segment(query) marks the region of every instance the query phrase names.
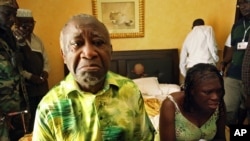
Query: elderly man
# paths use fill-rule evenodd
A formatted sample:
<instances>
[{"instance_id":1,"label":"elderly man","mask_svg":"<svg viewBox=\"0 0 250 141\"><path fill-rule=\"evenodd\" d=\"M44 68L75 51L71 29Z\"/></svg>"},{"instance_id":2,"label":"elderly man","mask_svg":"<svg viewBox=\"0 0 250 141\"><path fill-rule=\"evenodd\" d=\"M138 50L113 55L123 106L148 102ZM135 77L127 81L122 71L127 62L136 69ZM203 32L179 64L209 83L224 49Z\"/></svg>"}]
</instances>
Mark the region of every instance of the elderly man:
<instances>
[{"instance_id":1,"label":"elderly man","mask_svg":"<svg viewBox=\"0 0 250 141\"><path fill-rule=\"evenodd\" d=\"M108 31L104 24L97 20L94 16L83 14L79 14L71 18L62 29L60 39L61 51L63 56L64 62L67 66L70 72L63 81L48 92L43 98L39 104L37 109L33 134L33 141L39 140L43 141L47 140L60 141L64 140L95 141L101 141L105 140L114 141L150 141L154 140L154 136L155 130L145 110L143 99L138 88L132 80L109 71L111 59L112 47Z\"/></svg>"}]
</instances>

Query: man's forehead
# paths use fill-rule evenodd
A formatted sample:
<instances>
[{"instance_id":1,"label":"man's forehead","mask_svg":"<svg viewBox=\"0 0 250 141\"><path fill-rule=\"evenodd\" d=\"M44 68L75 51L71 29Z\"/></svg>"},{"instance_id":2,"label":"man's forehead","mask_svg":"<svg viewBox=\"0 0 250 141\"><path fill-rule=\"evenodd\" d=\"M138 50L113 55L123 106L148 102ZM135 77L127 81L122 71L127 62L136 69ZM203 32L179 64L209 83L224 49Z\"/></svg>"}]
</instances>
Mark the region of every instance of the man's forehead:
<instances>
[{"instance_id":1,"label":"man's forehead","mask_svg":"<svg viewBox=\"0 0 250 141\"><path fill-rule=\"evenodd\" d=\"M91 30L95 31L100 29L100 27L93 23L89 23L83 22L71 21L73 22L69 22L65 28L66 28L66 30L76 31L80 31L78 32L85 30Z\"/></svg>"},{"instance_id":2,"label":"man's forehead","mask_svg":"<svg viewBox=\"0 0 250 141\"><path fill-rule=\"evenodd\" d=\"M28 18L24 17L26 18L20 17L15 18L18 20L16 21L27 22L34 22L34 19L30 17L26 17Z\"/></svg>"},{"instance_id":3,"label":"man's forehead","mask_svg":"<svg viewBox=\"0 0 250 141\"><path fill-rule=\"evenodd\" d=\"M76 25L72 23L69 23L65 29L64 30L64 35L70 38L77 38L83 36L87 38L92 37L96 37L109 38L105 34L102 29L100 29L94 28L90 26L80 25Z\"/></svg>"}]
</instances>

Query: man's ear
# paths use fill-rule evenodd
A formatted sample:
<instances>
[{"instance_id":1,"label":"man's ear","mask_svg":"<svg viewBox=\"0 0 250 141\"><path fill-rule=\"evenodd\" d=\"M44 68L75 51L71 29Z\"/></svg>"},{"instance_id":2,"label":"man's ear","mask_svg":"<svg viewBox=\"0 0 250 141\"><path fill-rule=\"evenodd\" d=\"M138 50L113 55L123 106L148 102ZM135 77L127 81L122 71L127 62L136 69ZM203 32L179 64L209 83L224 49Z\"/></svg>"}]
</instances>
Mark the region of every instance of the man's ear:
<instances>
[{"instance_id":1,"label":"man's ear","mask_svg":"<svg viewBox=\"0 0 250 141\"><path fill-rule=\"evenodd\" d=\"M63 57L64 64L66 64L66 57L62 49L60 49L62 57Z\"/></svg>"}]
</instances>

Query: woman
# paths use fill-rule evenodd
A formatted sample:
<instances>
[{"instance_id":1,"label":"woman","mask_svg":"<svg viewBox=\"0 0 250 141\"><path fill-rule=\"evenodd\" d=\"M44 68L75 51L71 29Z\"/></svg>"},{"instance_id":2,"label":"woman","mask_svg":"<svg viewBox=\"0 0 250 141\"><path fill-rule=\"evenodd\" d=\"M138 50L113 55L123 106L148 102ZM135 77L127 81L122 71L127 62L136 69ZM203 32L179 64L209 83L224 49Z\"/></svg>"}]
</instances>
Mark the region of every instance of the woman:
<instances>
[{"instance_id":1,"label":"woman","mask_svg":"<svg viewBox=\"0 0 250 141\"><path fill-rule=\"evenodd\" d=\"M187 75L185 81L184 87L184 91L172 93L163 101L160 112L160 125L159 123L160 139L163 141L188 140L187 141L204 139L205 140L225 140L225 107L223 99L224 93L225 93L224 88L223 79L216 67L213 65L200 63L195 65L187 71Z\"/></svg>"}]
</instances>

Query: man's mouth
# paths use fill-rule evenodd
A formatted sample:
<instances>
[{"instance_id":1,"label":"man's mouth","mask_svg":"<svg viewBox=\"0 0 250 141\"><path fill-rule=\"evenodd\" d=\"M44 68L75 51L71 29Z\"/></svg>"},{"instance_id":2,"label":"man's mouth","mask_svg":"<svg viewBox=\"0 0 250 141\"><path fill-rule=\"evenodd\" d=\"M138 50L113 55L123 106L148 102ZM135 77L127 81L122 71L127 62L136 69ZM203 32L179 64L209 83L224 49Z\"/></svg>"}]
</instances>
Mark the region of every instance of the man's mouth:
<instances>
[{"instance_id":1,"label":"man's mouth","mask_svg":"<svg viewBox=\"0 0 250 141\"><path fill-rule=\"evenodd\" d=\"M100 70L100 66L96 65L86 65L79 67L79 70L90 71L96 71Z\"/></svg>"}]
</instances>

